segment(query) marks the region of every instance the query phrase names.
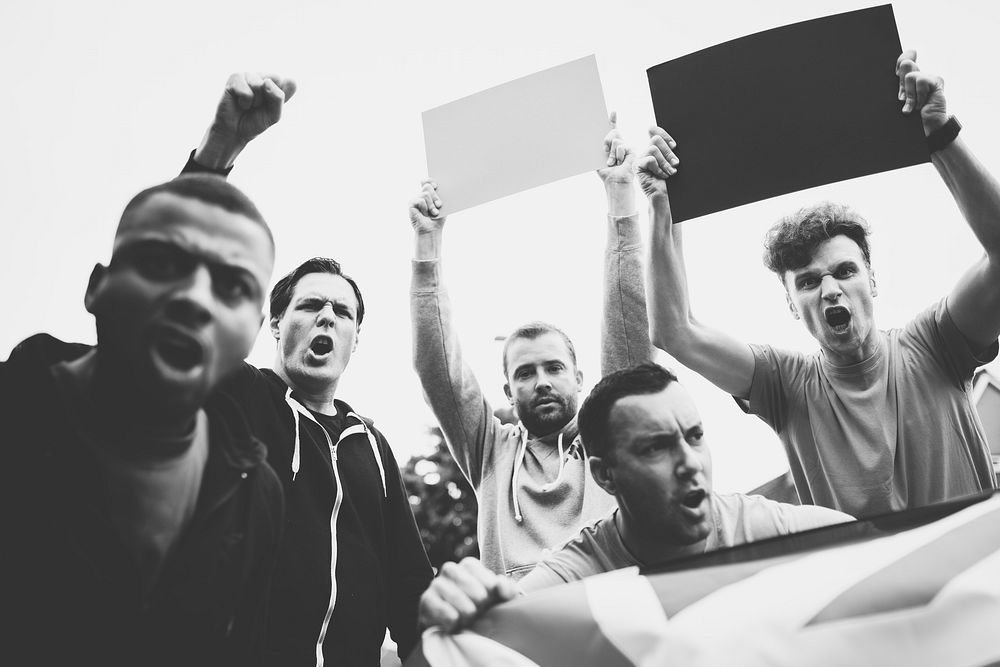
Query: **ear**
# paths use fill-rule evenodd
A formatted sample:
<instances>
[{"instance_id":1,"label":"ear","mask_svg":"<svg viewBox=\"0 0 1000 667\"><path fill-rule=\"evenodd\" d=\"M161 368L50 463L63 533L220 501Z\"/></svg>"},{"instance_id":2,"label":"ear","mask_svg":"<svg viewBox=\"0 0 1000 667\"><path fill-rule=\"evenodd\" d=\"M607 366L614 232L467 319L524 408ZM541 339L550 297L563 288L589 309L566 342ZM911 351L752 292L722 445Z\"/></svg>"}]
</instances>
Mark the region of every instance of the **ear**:
<instances>
[{"instance_id":1,"label":"ear","mask_svg":"<svg viewBox=\"0 0 1000 667\"><path fill-rule=\"evenodd\" d=\"M277 341L280 337L280 331L279 327L280 321L280 317L271 317L269 321L269 325L272 337Z\"/></svg>"},{"instance_id":2,"label":"ear","mask_svg":"<svg viewBox=\"0 0 1000 667\"><path fill-rule=\"evenodd\" d=\"M85 295L85 307L88 312L94 314L94 305L108 272L108 268L98 262L94 267L90 275Z\"/></svg>"},{"instance_id":3,"label":"ear","mask_svg":"<svg viewBox=\"0 0 1000 667\"><path fill-rule=\"evenodd\" d=\"M352 354L356 351L360 338L359 333L360 335L360 330L356 330L356 334L352 348Z\"/></svg>"},{"instance_id":4,"label":"ear","mask_svg":"<svg viewBox=\"0 0 1000 667\"><path fill-rule=\"evenodd\" d=\"M577 369L575 374L577 383L577 392L581 392L583 387L583 379L584 379L582 371Z\"/></svg>"},{"instance_id":5,"label":"ear","mask_svg":"<svg viewBox=\"0 0 1000 667\"><path fill-rule=\"evenodd\" d=\"M869 280L870 284L870 288L872 297L877 297L878 293L877 285L875 276L874 272L871 272Z\"/></svg>"},{"instance_id":6,"label":"ear","mask_svg":"<svg viewBox=\"0 0 1000 667\"><path fill-rule=\"evenodd\" d=\"M513 405L514 403L509 383L505 383L503 387L504 392L508 400L510 405Z\"/></svg>"},{"instance_id":7,"label":"ear","mask_svg":"<svg viewBox=\"0 0 1000 667\"><path fill-rule=\"evenodd\" d=\"M800 316L796 309L796 308L789 294L786 291L786 301L789 309L794 319L800 319Z\"/></svg>"},{"instance_id":8,"label":"ear","mask_svg":"<svg viewBox=\"0 0 1000 667\"><path fill-rule=\"evenodd\" d=\"M605 457L590 456L588 460L591 473L594 479L603 490L612 495L616 494L616 487L613 474L613 468L606 459Z\"/></svg>"}]
</instances>

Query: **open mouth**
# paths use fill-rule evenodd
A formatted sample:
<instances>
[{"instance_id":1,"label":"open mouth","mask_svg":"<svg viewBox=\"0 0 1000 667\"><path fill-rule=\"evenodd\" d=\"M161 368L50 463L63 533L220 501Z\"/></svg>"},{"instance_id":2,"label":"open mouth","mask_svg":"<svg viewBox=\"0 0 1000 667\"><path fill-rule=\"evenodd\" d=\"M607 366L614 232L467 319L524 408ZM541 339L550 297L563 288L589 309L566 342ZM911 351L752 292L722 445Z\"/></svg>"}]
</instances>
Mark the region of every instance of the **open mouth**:
<instances>
[{"instance_id":1,"label":"open mouth","mask_svg":"<svg viewBox=\"0 0 1000 667\"><path fill-rule=\"evenodd\" d=\"M204 359L204 351L196 340L172 332L160 337L155 344L155 349L160 358L168 365L178 370L187 371L192 369L202 363Z\"/></svg>"},{"instance_id":2,"label":"open mouth","mask_svg":"<svg viewBox=\"0 0 1000 667\"><path fill-rule=\"evenodd\" d=\"M329 336L321 335L313 339L309 349L317 356L322 356L332 352L333 346L332 340Z\"/></svg>"},{"instance_id":3,"label":"open mouth","mask_svg":"<svg viewBox=\"0 0 1000 667\"><path fill-rule=\"evenodd\" d=\"M847 308L842 306L834 306L825 310L824 315L827 323L836 333L842 333L846 331L850 323L851 315Z\"/></svg>"},{"instance_id":4,"label":"open mouth","mask_svg":"<svg viewBox=\"0 0 1000 667\"><path fill-rule=\"evenodd\" d=\"M708 493L703 489L696 489L686 493L682 499L682 504L687 507L694 509L699 507L705 499Z\"/></svg>"}]
</instances>

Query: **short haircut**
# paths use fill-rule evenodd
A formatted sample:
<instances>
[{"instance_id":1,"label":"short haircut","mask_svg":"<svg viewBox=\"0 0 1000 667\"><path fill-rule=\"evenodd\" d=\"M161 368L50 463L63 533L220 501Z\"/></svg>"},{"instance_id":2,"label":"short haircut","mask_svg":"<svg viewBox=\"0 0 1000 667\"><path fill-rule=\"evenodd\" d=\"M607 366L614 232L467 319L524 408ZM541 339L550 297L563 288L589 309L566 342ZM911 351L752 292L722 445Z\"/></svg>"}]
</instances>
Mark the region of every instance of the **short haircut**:
<instances>
[{"instance_id":1,"label":"short haircut","mask_svg":"<svg viewBox=\"0 0 1000 667\"><path fill-rule=\"evenodd\" d=\"M560 329L548 323L540 321L533 321L518 327L506 338L502 352L503 356L502 362L503 366L504 377L508 379L507 354L514 340L521 339L533 340L543 335L550 333L554 333L560 336L566 344L575 369L577 361L574 345L566 334Z\"/></svg>"},{"instance_id":2,"label":"short haircut","mask_svg":"<svg viewBox=\"0 0 1000 667\"><path fill-rule=\"evenodd\" d=\"M304 262L280 279L273 288L270 295L270 318L281 318L288 306L297 283L306 275L317 273L326 273L342 277L351 286L357 301L357 314L356 323L359 329L364 317L365 307L361 292L355 280L343 273L339 262L329 258L315 257Z\"/></svg>"},{"instance_id":3,"label":"short haircut","mask_svg":"<svg viewBox=\"0 0 1000 667\"><path fill-rule=\"evenodd\" d=\"M765 237L763 261L783 282L786 271L798 269L808 264L819 245L837 235L844 235L857 243L861 250L867 267L871 267L869 239L870 229L865 219L845 205L826 202L814 206L801 209L794 214L783 218L770 229Z\"/></svg>"},{"instance_id":4,"label":"short haircut","mask_svg":"<svg viewBox=\"0 0 1000 667\"><path fill-rule=\"evenodd\" d=\"M672 382L678 381L676 375L667 369L655 363L648 362L608 374L597 383L582 404L578 417L579 434L589 455L601 457L611 456L611 434L609 424L611 410L617 401L628 396L652 394L662 391Z\"/></svg>"},{"instance_id":5,"label":"short haircut","mask_svg":"<svg viewBox=\"0 0 1000 667\"><path fill-rule=\"evenodd\" d=\"M217 206L229 212L242 215L258 223L264 228L273 248L274 240L271 231L263 216L248 196L221 176L207 173L181 175L171 180L143 190L131 199L123 211L119 225L119 230L128 215L154 195L161 193L171 194L180 197L195 199L205 203Z\"/></svg>"}]
</instances>

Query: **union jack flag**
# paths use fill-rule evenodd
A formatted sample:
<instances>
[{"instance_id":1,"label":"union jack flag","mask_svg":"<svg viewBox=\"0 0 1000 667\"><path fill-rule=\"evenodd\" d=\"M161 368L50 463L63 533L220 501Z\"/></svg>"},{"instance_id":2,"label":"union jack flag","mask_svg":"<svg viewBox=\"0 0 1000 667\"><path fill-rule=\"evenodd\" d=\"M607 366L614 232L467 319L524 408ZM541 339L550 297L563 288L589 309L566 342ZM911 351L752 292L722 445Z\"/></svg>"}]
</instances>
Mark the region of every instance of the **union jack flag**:
<instances>
[{"instance_id":1,"label":"union jack flag","mask_svg":"<svg viewBox=\"0 0 1000 667\"><path fill-rule=\"evenodd\" d=\"M499 666L518 667L550 666L739 665L803 666L884 665L978 667L1000 664L1000 495L987 494L934 506L904 511L723 550L641 571L632 567L534 593L490 610L469 630L451 636L431 628L405 667Z\"/></svg>"}]
</instances>

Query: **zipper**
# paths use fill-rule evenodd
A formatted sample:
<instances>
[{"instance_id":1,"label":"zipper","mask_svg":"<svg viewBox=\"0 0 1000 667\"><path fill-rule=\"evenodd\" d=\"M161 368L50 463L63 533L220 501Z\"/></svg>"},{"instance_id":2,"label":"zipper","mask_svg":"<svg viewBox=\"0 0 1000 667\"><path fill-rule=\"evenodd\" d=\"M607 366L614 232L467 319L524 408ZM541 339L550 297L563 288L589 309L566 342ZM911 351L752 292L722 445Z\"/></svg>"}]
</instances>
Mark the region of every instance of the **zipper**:
<instances>
[{"instance_id":1,"label":"zipper","mask_svg":"<svg viewBox=\"0 0 1000 667\"><path fill-rule=\"evenodd\" d=\"M323 667L324 663L323 646L333 612L336 604L337 594L336 568L338 555L337 542L337 521L343 498L343 489L338 467L337 446L344 436L348 428L343 431L336 445L332 440L329 433L310 412L290 397L290 391L287 400L295 412L304 416L318 426L326 439L330 454L333 473L337 491L330 519L331 549L330 574L330 596L326 612L323 618L315 647L316 667ZM298 427L296 423L296 432Z\"/></svg>"},{"instance_id":2,"label":"zipper","mask_svg":"<svg viewBox=\"0 0 1000 667\"><path fill-rule=\"evenodd\" d=\"M343 490L338 468L337 447L333 442L325 428L320 425L328 443L337 492L330 520L331 540L331 553L330 572L331 592L327 610L324 616L316 646L316 667L323 667L324 663L323 646L337 598L337 591L336 568L338 558L337 521L343 497Z\"/></svg>"}]
</instances>

